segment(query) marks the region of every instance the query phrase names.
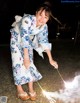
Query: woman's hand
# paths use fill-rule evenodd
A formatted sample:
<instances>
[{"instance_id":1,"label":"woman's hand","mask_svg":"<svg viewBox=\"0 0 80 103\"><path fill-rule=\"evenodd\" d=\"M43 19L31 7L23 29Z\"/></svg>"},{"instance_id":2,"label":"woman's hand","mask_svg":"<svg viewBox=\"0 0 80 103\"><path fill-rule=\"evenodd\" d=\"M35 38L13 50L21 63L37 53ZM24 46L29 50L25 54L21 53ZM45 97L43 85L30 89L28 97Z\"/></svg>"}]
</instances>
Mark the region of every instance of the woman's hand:
<instances>
[{"instance_id":1,"label":"woman's hand","mask_svg":"<svg viewBox=\"0 0 80 103\"><path fill-rule=\"evenodd\" d=\"M46 52L48 56L50 64L56 68L54 69L58 69L58 65L56 61L53 60L52 55L50 49L46 49Z\"/></svg>"},{"instance_id":2,"label":"woman's hand","mask_svg":"<svg viewBox=\"0 0 80 103\"><path fill-rule=\"evenodd\" d=\"M25 68L26 66L26 69L28 69L30 65L30 60L25 60L24 58L24 62L23 60L24 64Z\"/></svg>"},{"instance_id":3,"label":"woman's hand","mask_svg":"<svg viewBox=\"0 0 80 103\"><path fill-rule=\"evenodd\" d=\"M57 62L52 59L51 61L50 59L50 64L56 68L54 69L58 69L58 65Z\"/></svg>"}]
</instances>

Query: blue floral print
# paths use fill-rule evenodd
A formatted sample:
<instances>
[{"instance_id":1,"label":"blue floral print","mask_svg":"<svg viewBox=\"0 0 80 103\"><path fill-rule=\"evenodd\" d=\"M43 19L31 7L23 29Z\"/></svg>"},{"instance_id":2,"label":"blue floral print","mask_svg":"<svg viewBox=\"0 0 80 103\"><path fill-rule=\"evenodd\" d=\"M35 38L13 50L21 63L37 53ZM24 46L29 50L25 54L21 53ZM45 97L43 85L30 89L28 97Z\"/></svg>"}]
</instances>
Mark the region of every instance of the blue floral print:
<instances>
[{"instance_id":1,"label":"blue floral print","mask_svg":"<svg viewBox=\"0 0 80 103\"><path fill-rule=\"evenodd\" d=\"M50 45L51 45L48 41L48 31L47 24L46 24L41 27L37 28L36 25L36 17L33 15L25 14L21 19L21 20L17 22L16 20L15 24L11 30L10 29L11 35L10 44L11 52L13 73L15 85L20 85L25 84L31 81L35 81L34 82L39 80L43 77L42 76L37 69L33 62L33 49L37 51L41 57L42 54L40 53L44 52L44 51L46 48L51 49ZM23 61L24 57L23 59L24 55L23 50L24 48L28 48L29 55L30 61L31 63L29 68L25 68ZM37 45L41 45L41 47L39 46Z\"/></svg>"}]
</instances>

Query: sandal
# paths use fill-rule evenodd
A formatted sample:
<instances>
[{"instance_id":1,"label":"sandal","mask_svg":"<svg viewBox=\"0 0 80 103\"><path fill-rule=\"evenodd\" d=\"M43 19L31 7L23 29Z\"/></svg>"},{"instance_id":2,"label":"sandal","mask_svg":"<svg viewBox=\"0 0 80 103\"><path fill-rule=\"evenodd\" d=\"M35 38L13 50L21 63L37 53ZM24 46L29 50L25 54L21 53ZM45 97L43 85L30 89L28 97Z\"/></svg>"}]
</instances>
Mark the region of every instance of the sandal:
<instances>
[{"instance_id":1,"label":"sandal","mask_svg":"<svg viewBox=\"0 0 80 103\"><path fill-rule=\"evenodd\" d=\"M36 92L33 93L29 92L30 98L33 102L34 101L36 100Z\"/></svg>"},{"instance_id":2,"label":"sandal","mask_svg":"<svg viewBox=\"0 0 80 103\"><path fill-rule=\"evenodd\" d=\"M18 98L19 98L24 101L28 100L30 97L26 92L22 93L17 94Z\"/></svg>"}]
</instances>

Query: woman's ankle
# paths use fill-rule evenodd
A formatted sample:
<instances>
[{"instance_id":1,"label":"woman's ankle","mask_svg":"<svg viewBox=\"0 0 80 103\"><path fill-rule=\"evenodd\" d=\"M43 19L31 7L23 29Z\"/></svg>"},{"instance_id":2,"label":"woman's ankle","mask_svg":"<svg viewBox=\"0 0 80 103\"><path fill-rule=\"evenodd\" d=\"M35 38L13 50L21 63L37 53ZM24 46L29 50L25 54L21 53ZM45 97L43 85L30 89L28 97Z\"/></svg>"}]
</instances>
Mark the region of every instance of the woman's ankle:
<instances>
[{"instance_id":1,"label":"woman's ankle","mask_svg":"<svg viewBox=\"0 0 80 103\"><path fill-rule=\"evenodd\" d=\"M24 91L21 85L17 85L17 92L20 93L24 93Z\"/></svg>"},{"instance_id":2,"label":"woman's ankle","mask_svg":"<svg viewBox=\"0 0 80 103\"><path fill-rule=\"evenodd\" d=\"M35 90L34 92L29 92L30 95L35 95L36 94Z\"/></svg>"},{"instance_id":3,"label":"woman's ankle","mask_svg":"<svg viewBox=\"0 0 80 103\"><path fill-rule=\"evenodd\" d=\"M22 94L26 91L22 91L18 90L17 93Z\"/></svg>"},{"instance_id":4,"label":"woman's ankle","mask_svg":"<svg viewBox=\"0 0 80 103\"><path fill-rule=\"evenodd\" d=\"M32 101L36 100L37 94L36 96L36 92L33 93L29 92L30 98Z\"/></svg>"},{"instance_id":5,"label":"woman's ankle","mask_svg":"<svg viewBox=\"0 0 80 103\"><path fill-rule=\"evenodd\" d=\"M34 93L36 91L32 90L29 90L29 93Z\"/></svg>"}]
</instances>

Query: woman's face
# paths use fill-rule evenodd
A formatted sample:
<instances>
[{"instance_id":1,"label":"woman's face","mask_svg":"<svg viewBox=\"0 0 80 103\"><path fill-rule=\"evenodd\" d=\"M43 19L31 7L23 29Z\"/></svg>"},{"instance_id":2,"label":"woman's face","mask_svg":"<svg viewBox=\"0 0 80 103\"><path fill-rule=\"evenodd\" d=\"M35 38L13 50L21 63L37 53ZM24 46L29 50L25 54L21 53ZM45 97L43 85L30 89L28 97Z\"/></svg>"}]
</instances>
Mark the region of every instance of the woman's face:
<instances>
[{"instance_id":1,"label":"woman's face","mask_svg":"<svg viewBox=\"0 0 80 103\"><path fill-rule=\"evenodd\" d=\"M46 13L44 9L43 11L41 10L37 12L36 15L36 26L41 26L45 24L46 24L49 19L49 17L48 13ZM46 16L46 14L47 14L47 15Z\"/></svg>"}]
</instances>

